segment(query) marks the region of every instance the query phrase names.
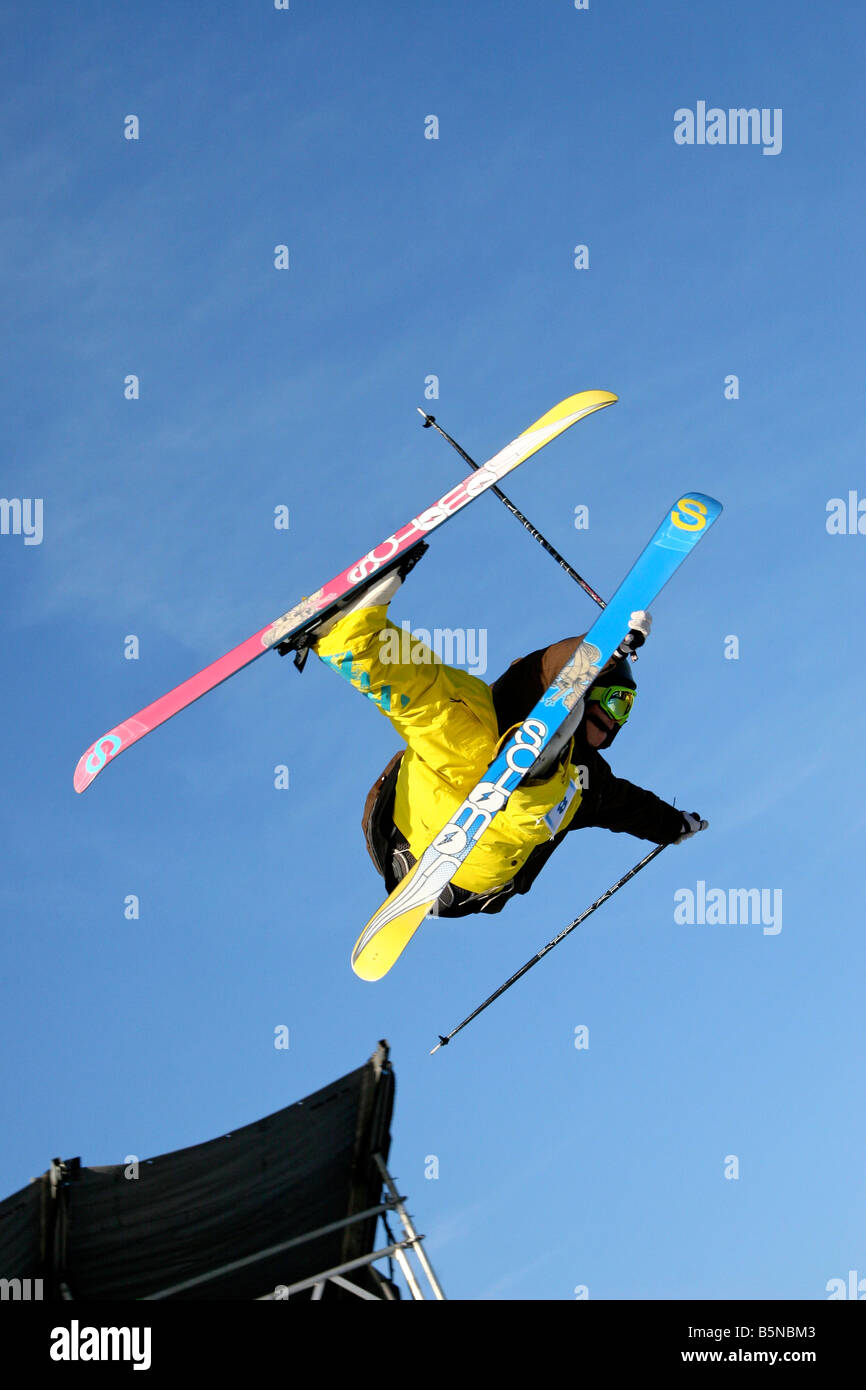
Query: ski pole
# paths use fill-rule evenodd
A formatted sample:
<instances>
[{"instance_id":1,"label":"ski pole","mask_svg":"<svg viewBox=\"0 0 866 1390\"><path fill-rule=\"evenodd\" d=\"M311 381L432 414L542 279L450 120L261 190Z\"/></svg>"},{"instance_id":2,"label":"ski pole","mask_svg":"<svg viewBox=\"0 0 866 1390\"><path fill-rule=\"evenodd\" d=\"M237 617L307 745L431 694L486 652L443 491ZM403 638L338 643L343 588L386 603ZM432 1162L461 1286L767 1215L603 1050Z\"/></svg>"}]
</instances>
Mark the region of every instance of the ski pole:
<instances>
[{"instance_id":1,"label":"ski pole","mask_svg":"<svg viewBox=\"0 0 866 1390\"><path fill-rule=\"evenodd\" d=\"M491 490L530 534L584 590L602 609L606 606L605 602L533 525L498 486L494 485ZM452 446L471 467L477 471L479 466L466 452L436 421L435 417L418 407L418 412L422 415L425 428L434 427Z\"/></svg>"},{"instance_id":2,"label":"ski pole","mask_svg":"<svg viewBox=\"0 0 866 1390\"><path fill-rule=\"evenodd\" d=\"M659 844L576 918L550 941L532 958L448 1034L439 1036L439 1041L430 1051L430 1055L449 1043L451 1039L515 983L574 929L666 848L668 844Z\"/></svg>"}]
</instances>

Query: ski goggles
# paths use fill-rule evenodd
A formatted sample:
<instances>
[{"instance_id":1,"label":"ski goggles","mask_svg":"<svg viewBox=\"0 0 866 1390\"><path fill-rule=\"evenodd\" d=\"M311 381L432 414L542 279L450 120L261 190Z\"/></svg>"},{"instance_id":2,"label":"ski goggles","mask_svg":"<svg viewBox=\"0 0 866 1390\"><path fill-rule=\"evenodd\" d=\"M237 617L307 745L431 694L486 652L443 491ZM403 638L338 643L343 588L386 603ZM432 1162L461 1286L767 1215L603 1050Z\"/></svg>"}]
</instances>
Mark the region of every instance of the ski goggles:
<instances>
[{"instance_id":1,"label":"ski goggles","mask_svg":"<svg viewBox=\"0 0 866 1390\"><path fill-rule=\"evenodd\" d=\"M633 705L636 693L635 689L616 685L603 687L592 687L587 694L587 699L599 702L603 710L620 726L627 721Z\"/></svg>"}]
</instances>

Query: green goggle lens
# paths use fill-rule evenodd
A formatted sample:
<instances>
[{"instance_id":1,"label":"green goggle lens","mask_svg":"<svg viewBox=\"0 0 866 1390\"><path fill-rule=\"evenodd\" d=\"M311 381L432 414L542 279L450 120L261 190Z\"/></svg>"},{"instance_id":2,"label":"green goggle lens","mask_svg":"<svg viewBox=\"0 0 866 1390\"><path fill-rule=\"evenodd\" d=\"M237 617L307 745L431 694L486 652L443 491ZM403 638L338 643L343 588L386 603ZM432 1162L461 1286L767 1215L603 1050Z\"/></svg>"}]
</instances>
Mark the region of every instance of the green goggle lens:
<instances>
[{"instance_id":1,"label":"green goggle lens","mask_svg":"<svg viewBox=\"0 0 866 1390\"><path fill-rule=\"evenodd\" d=\"M634 702L636 692L633 688L617 686L595 687L588 692L588 698L600 703L603 708L617 724L621 725L625 723L629 716Z\"/></svg>"}]
</instances>

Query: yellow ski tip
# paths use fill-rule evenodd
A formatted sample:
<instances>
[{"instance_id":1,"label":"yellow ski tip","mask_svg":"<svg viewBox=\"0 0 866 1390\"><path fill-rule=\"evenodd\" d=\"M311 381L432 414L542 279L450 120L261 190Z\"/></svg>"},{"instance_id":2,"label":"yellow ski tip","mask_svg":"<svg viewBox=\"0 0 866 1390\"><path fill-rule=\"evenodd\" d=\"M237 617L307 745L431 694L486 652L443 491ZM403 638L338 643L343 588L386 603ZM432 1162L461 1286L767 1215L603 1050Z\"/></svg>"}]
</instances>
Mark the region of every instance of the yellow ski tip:
<instances>
[{"instance_id":1,"label":"yellow ski tip","mask_svg":"<svg viewBox=\"0 0 866 1390\"><path fill-rule=\"evenodd\" d=\"M438 888L431 885L426 862L428 851L409 871L366 925L354 946L351 957L352 969L359 978L370 981L381 979L392 967L424 920L438 896Z\"/></svg>"},{"instance_id":2,"label":"yellow ski tip","mask_svg":"<svg viewBox=\"0 0 866 1390\"><path fill-rule=\"evenodd\" d=\"M376 981L384 977L395 963L427 915L429 908L427 903L405 910L378 928L372 936L368 936L371 927L390 902L390 897L358 938L352 953L351 962L354 973L363 980ZM395 897L399 887L391 897Z\"/></svg>"},{"instance_id":3,"label":"yellow ski tip","mask_svg":"<svg viewBox=\"0 0 866 1390\"><path fill-rule=\"evenodd\" d=\"M523 434L529 434L536 430L548 428L561 420L575 423L570 417L581 418L586 415L618 401L618 397L611 392L600 390L588 390L573 395L560 402L530 426Z\"/></svg>"}]
</instances>

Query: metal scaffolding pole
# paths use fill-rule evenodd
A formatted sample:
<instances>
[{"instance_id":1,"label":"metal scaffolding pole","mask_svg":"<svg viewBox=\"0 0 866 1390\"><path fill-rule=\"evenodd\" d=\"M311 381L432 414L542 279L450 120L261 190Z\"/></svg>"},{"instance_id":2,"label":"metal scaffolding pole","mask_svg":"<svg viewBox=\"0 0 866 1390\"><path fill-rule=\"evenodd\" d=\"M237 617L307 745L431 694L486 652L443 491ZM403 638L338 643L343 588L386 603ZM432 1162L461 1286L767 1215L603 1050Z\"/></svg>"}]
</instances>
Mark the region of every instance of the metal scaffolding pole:
<instances>
[{"instance_id":1,"label":"metal scaffolding pole","mask_svg":"<svg viewBox=\"0 0 866 1390\"><path fill-rule=\"evenodd\" d=\"M409 1240L410 1245L416 1255L437 1300L445 1301L445 1295L433 1270L422 1244L423 1237L418 1236L408 1213L380 1154L376 1153L373 1157L389 1190L391 1200L388 1204L396 1209Z\"/></svg>"}]
</instances>

